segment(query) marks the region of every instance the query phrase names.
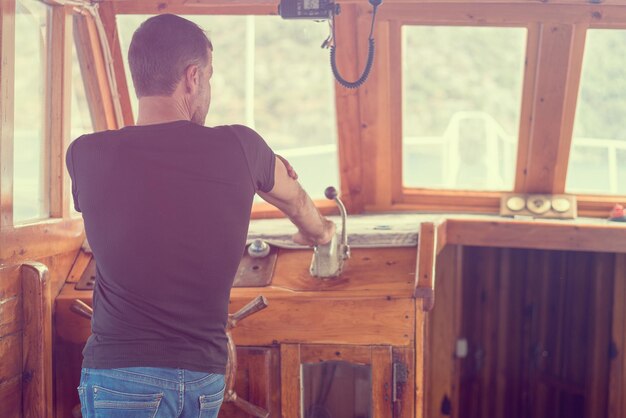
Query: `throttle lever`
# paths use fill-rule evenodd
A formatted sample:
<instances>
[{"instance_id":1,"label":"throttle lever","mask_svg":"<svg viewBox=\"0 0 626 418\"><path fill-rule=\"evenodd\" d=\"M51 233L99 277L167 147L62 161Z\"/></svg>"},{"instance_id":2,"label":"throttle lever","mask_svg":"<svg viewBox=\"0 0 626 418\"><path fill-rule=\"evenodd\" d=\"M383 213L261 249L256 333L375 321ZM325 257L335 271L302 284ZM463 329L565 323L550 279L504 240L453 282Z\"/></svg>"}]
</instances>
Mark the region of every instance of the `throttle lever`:
<instances>
[{"instance_id":1,"label":"throttle lever","mask_svg":"<svg viewBox=\"0 0 626 418\"><path fill-rule=\"evenodd\" d=\"M346 224L347 214L344 203L338 197L337 190L331 186L325 189L325 196L330 200L334 200L338 206L342 220L342 226L341 237L339 238L338 233L334 235L329 243L322 245L318 245L314 246L314 252L310 268L311 275L315 277L326 278L335 277L340 275L343 268L344 260L350 258L350 248L347 241L347 233Z\"/></svg>"}]
</instances>

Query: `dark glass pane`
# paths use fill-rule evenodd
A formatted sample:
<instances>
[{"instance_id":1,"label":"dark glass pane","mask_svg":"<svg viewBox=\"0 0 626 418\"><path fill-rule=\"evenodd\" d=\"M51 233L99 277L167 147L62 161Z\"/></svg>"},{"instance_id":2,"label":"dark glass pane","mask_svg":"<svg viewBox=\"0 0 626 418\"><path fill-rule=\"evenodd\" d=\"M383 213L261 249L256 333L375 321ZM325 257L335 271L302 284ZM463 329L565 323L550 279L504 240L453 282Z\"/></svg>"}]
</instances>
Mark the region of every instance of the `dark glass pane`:
<instances>
[{"instance_id":1,"label":"dark glass pane","mask_svg":"<svg viewBox=\"0 0 626 418\"><path fill-rule=\"evenodd\" d=\"M372 396L371 365L360 365L338 361L330 362L308 363L302 364L302 406L304 418L372 418Z\"/></svg>"}]
</instances>

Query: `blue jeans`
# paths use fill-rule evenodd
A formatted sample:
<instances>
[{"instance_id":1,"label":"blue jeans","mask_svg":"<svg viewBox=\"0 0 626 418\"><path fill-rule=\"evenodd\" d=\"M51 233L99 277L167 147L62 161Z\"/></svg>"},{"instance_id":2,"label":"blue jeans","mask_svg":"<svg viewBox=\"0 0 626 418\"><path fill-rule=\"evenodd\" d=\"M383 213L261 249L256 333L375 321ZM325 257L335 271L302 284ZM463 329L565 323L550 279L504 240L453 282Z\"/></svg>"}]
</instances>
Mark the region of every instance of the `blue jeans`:
<instances>
[{"instance_id":1,"label":"blue jeans","mask_svg":"<svg viewBox=\"0 0 626 418\"><path fill-rule=\"evenodd\" d=\"M78 390L81 403L81 410L83 418L216 418L224 397L225 382L223 375L177 369L141 367L114 369L82 369L80 384Z\"/></svg>"}]
</instances>

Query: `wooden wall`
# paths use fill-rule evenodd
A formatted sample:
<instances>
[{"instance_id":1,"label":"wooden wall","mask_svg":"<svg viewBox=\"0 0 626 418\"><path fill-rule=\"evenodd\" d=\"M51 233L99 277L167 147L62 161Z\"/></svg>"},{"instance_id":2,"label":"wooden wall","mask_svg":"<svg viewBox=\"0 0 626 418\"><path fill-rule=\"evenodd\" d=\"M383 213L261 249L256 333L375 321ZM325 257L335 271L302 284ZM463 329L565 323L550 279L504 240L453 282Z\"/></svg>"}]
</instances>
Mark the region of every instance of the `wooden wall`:
<instances>
[{"instance_id":1,"label":"wooden wall","mask_svg":"<svg viewBox=\"0 0 626 418\"><path fill-rule=\"evenodd\" d=\"M430 319L429 347L433 365L429 375L430 394L427 407L430 417L451 416L465 418L501 417L570 418L622 417L621 412L609 412L609 403L621 403L623 385L614 383L609 387L609 381L621 382L623 339L618 340L615 329L622 334L624 319L618 316L613 322L614 287L624 282L623 255L599 253L487 248L479 247L448 247L440 257L437 282L437 301ZM467 340L468 353L460 359L455 353L457 340ZM622 298L615 297L617 311L622 308Z\"/></svg>"},{"instance_id":2,"label":"wooden wall","mask_svg":"<svg viewBox=\"0 0 626 418\"><path fill-rule=\"evenodd\" d=\"M22 402L22 307L21 286L19 280L20 272L18 266L0 267L0 360L0 405L2 405L2 416L8 418L21 417Z\"/></svg>"},{"instance_id":3,"label":"wooden wall","mask_svg":"<svg viewBox=\"0 0 626 418\"><path fill-rule=\"evenodd\" d=\"M0 409L0 417L5 418L19 418L29 416L22 411L30 406L22 402L24 379L31 379L30 373L24 373L23 365L26 363L23 353L28 353L31 347L24 346L24 319L23 315L24 299L22 294L21 269L21 264L17 262L0 267ZM55 256L41 258L39 261L49 268L51 297L50 305L59 292L68 274L77 253L73 251ZM47 341L44 345L49 351L52 346L52 341Z\"/></svg>"}]
</instances>

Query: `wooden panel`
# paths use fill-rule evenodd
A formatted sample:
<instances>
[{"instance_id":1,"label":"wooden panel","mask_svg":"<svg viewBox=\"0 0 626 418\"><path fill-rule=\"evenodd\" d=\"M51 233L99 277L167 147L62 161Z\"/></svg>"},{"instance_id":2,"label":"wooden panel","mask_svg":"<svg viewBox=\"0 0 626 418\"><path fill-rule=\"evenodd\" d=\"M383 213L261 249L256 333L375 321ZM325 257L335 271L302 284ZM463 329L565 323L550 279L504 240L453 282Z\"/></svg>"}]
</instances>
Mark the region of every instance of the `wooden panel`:
<instances>
[{"instance_id":1,"label":"wooden panel","mask_svg":"<svg viewBox=\"0 0 626 418\"><path fill-rule=\"evenodd\" d=\"M0 381L0 405L2 405L2 418L22 418L22 390L21 385L22 383L21 374L5 381Z\"/></svg>"},{"instance_id":2,"label":"wooden panel","mask_svg":"<svg viewBox=\"0 0 626 418\"><path fill-rule=\"evenodd\" d=\"M309 345L303 345L300 350L300 359L301 363L310 363L330 361L344 361L359 364L372 364L372 351L371 347L365 346Z\"/></svg>"},{"instance_id":3,"label":"wooden panel","mask_svg":"<svg viewBox=\"0 0 626 418\"><path fill-rule=\"evenodd\" d=\"M19 266L11 265L4 265L0 267L0 300L8 299L16 296L21 295L21 289L20 285L19 278L20 273Z\"/></svg>"},{"instance_id":4,"label":"wooden panel","mask_svg":"<svg viewBox=\"0 0 626 418\"><path fill-rule=\"evenodd\" d=\"M398 299L389 297L353 299L348 297L330 298L325 294L314 292L301 294L268 288L261 292L254 289L238 289L232 290L229 311L234 313L256 296L262 294L268 299L269 307L242 322L233 331L234 340L239 345L253 346L270 345L280 342L294 343L299 342L322 344L387 344L397 346L407 346L412 344L414 324L414 300L408 298ZM74 284L66 284L56 301L56 323L65 324L57 329L59 336L70 342L84 343L90 334L89 323L68 309L74 299L78 298L91 305L92 296L90 291L77 291L73 289Z\"/></svg>"},{"instance_id":5,"label":"wooden panel","mask_svg":"<svg viewBox=\"0 0 626 418\"><path fill-rule=\"evenodd\" d=\"M29 377L23 382L24 418L44 418L53 416L52 369L52 313L49 277L47 268L39 263L31 263L22 265L22 284L24 304L24 332L22 366L23 374Z\"/></svg>"},{"instance_id":6,"label":"wooden panel","mask_svg":"<svg viewBox=\"0 0 626 418\"><path fill-rule=\"evenodd\" d=\"M440 255L437 260L437 290L438 299L443 303L437 303L428 318L430 329L438 331L430 334L430 339L424 343L430 346L431 357L429 361L437 366L430 369L426 381L428 389L429 409L427 416L432 418L452 415L456 415L458 403L458 391L459 361L456 357L455 352L457 338L461 337L460 333L461 307L461 282L460 261L461 249L457 246L448 246ZM442 407L447 403L451 408Z\"/></svg>"},{"instance_id":7,"label":"wooden panel","mask_svg":"<svg viewBox=\"0 0 626 418\"><path fill-rule=\"evenodd\" d=\"M233 331L235 342L242 345L262 345L271 344L275 341L316 343L323 344L385 344L401 346L409 345L412 340L411 332L413 328L413 304L411 299L398 300L362 299L358 300L348 299L319 300L295 299L290 300L274 299L268 296L269 308L249 318ZM246 301L233 300L229 309L233 312L244 305Z\"/></svg>"},{"instance_id":8,"label":"wooden panel","mask_svg":"<svg viewBox=\"0 0 626 418\"><path fill-rule=\"evenodd\" d=\"M51 220L32 225L4 230L0 236L0 262L7 264L16 264L24 260L34 260L54 255L78 250L84 240L84 230L82 217L81 219L68 219L64 220L58 219Z\"/></svg>"},{"instance_id":9,"label":"wooden panel","mask_svg":"<svg viewBox=\"0 0 626 418\"><path fill-rule=\"evenodd\" d=\"M67 278L76 258L76 251L69 251L69 252L48 257L44 257L37 260L39 262L47 266L49 272L50 290L52 301L57 297L65 283L65 279Z\"/></svg>"},{"instance_id":10,"label":"wooden panel","mask_svg":"<svg viewBox=\"0 0 626 418\"><path fill-rule=\"evenodd\" d=\"M290 250L281 250L276 265L272 286L298 291L333 291L331 298L349 295L356 296L358 291L382 294L389 296L411 296L413 287L416 258L415 248L352 249L351 258L345 262L342 274L337 279L321 280L311 277L309 270L312 255L312 251Z\"/></svg>"},{"instance_id":11,"label":"wooden panel","mask_svg":"<svg viewBox=\"0 0 626 418\"><path fill-rule=\"evenodd\" d=\"M51 26L48 53L48 61L50 68L48 83L46 128L47 132L47 138L50 144L50 217L70 217L70 179L65 166L65 155L69 142L71 118L70 120L71 88L72 8L52 7Z\"/></svg>"},{"instance_id":12,"label":"wooden panel","mask_svg":"<svg viewBox=\"0 0 626 418\"><path fill-rule=\"evenodd\" d=\"M626 252L626 235L621 227L613 227L609 224L605 225L587 225L583 227L575 224L555 223L547 221L513 221L504 219L489 221L463 219L448 219L446 223L448 244L470 245L515 248L560 249L606 252Z\"/></svg>"},{"instance_id":13,"label":"wooden panel","mask_svg":"<svg viewBox=\"0 0 626 418\"><path fill-rule=\"evenodd\" d=\"M22 302L19 266L12 266L8 266L0 267L0 338L6 335L15 333L22 330Z\"/></svg>"},{"instance_id":14,"label":"wooden panel","mask_svg":"<svg viewBox=\"0 0 626 418\"><path fill-rule=\"evenodd\" d=\"M92 254L86 252L81 250L78 254L72 266L67 279L67 283L77 283L80 279L83 273L87 267L93 256Z\"/></svg>"},{"instance_id":15,"label":"wooden panel","mask_svg":"<svg viewBox=\"0 0 626 418\"><path fill-rule=\"evenodd\" d=\"M1 0L0 5L0 133L0 228L2 229L13 224L13 178L14 174L13 165L14 105L14 80L15 62L14 58L15 48L15 0Z\"/></svg>"},{"instance_id":16,"label":"wooden panel","mask_svg":"<svg viewBox=\"0 0 626 418\"><path fill-rule=\"evenodd\" d=\"M350 213L362 213L364 206L364 201L362 193L363 183L363 168L361 160L361 128L359 108L360 107L358 90L346 89L335 82L335 93L337 113L338 143L342 197L346 199L345 203ZM359 52L357 42L357 32L356 28L357 16L357 7L353 5L342 6L341 14L336 18L335 28L337 47L336 61L339 72L346 80L356 80L359 75Z\"/></svg>"},{"instance_id":17,"label":"wooden panel","mask_svg":"<svg viewBox=\"0 0 626 418\"><path fill-rule=\"evenodd\" d=\"M270 307L237 327L233 333L236 343L244 345L260 345L271 344L273 341L346 344L385 344L403 346L409 345L412 340L411 331L413 327L412 314L412 300L348 299L318 300L279 300L268 297ZM244 305L244 301L233 301L231 308L232 312Z\"/></svg>"},{"instance_id":18,"label":"wooden panel","mask_svg":"<svg viewBox=\"0 0 626 418\"><path fill-rule=\"evenodd\" d=\"M21 296L15 296L0 301L0 338L3 336L14 333L22 329L22 300Z\"/></svg>"},{"instance_id":19,"label":"wooden panel","mask_svg":"<svg viewBox=\"0 0 626 418\"><path fill-rule=\"evenodd\" d=\"M282 344L280 349L281 353L281 388L282 410L282 418L300 418L300 396L301 390L300 367L300 346L296 344Z\"/></svg>"},{"instance_id":20,"label":"wooden panel","mask_svg":"<svg viewBox=\"0 0 626 418\"><path fill-rule=\"evenodd\" d=\"M463 361L460 408L466 418L501 416L513 418L531 416L538 418L603 416L606 406L608 385L610 312L613 284L614 255L575 252L474 248L464 248L464 259L473 261L464 263L463 335L469 340L469 354Z\"/></svg>"},{"instance_id":21,"label":"wooden panel","mask_svg":"<svg viewBox=\"0 0 626 418\"><path fill-rule=\"evenodd\" d=\"M18 332L13 334L0 337L0 357L2 358L2 362L0 362L0 382L21 374L22 370L22 332Z\"/></svg>"},{"instance_id":22,"label":"wooden panel","mask_svg":"<svg viewBox=\"0 0 626 418\"><path fill-rule=\"evenodd\" d=\"M61 338L57 334L55 337L54 363L55 367L55 411L58 418L72 417L72 410L74 406L79 404L79 400L78 393L76 389L79 385L82 361L82 351L85 341L78 343L69 342ZM68 326L63 322L59 321L58 316L55 316L55 329ZM89 327L89 321L85 319L81 320Z\"/></svg>"}]
</instances>

